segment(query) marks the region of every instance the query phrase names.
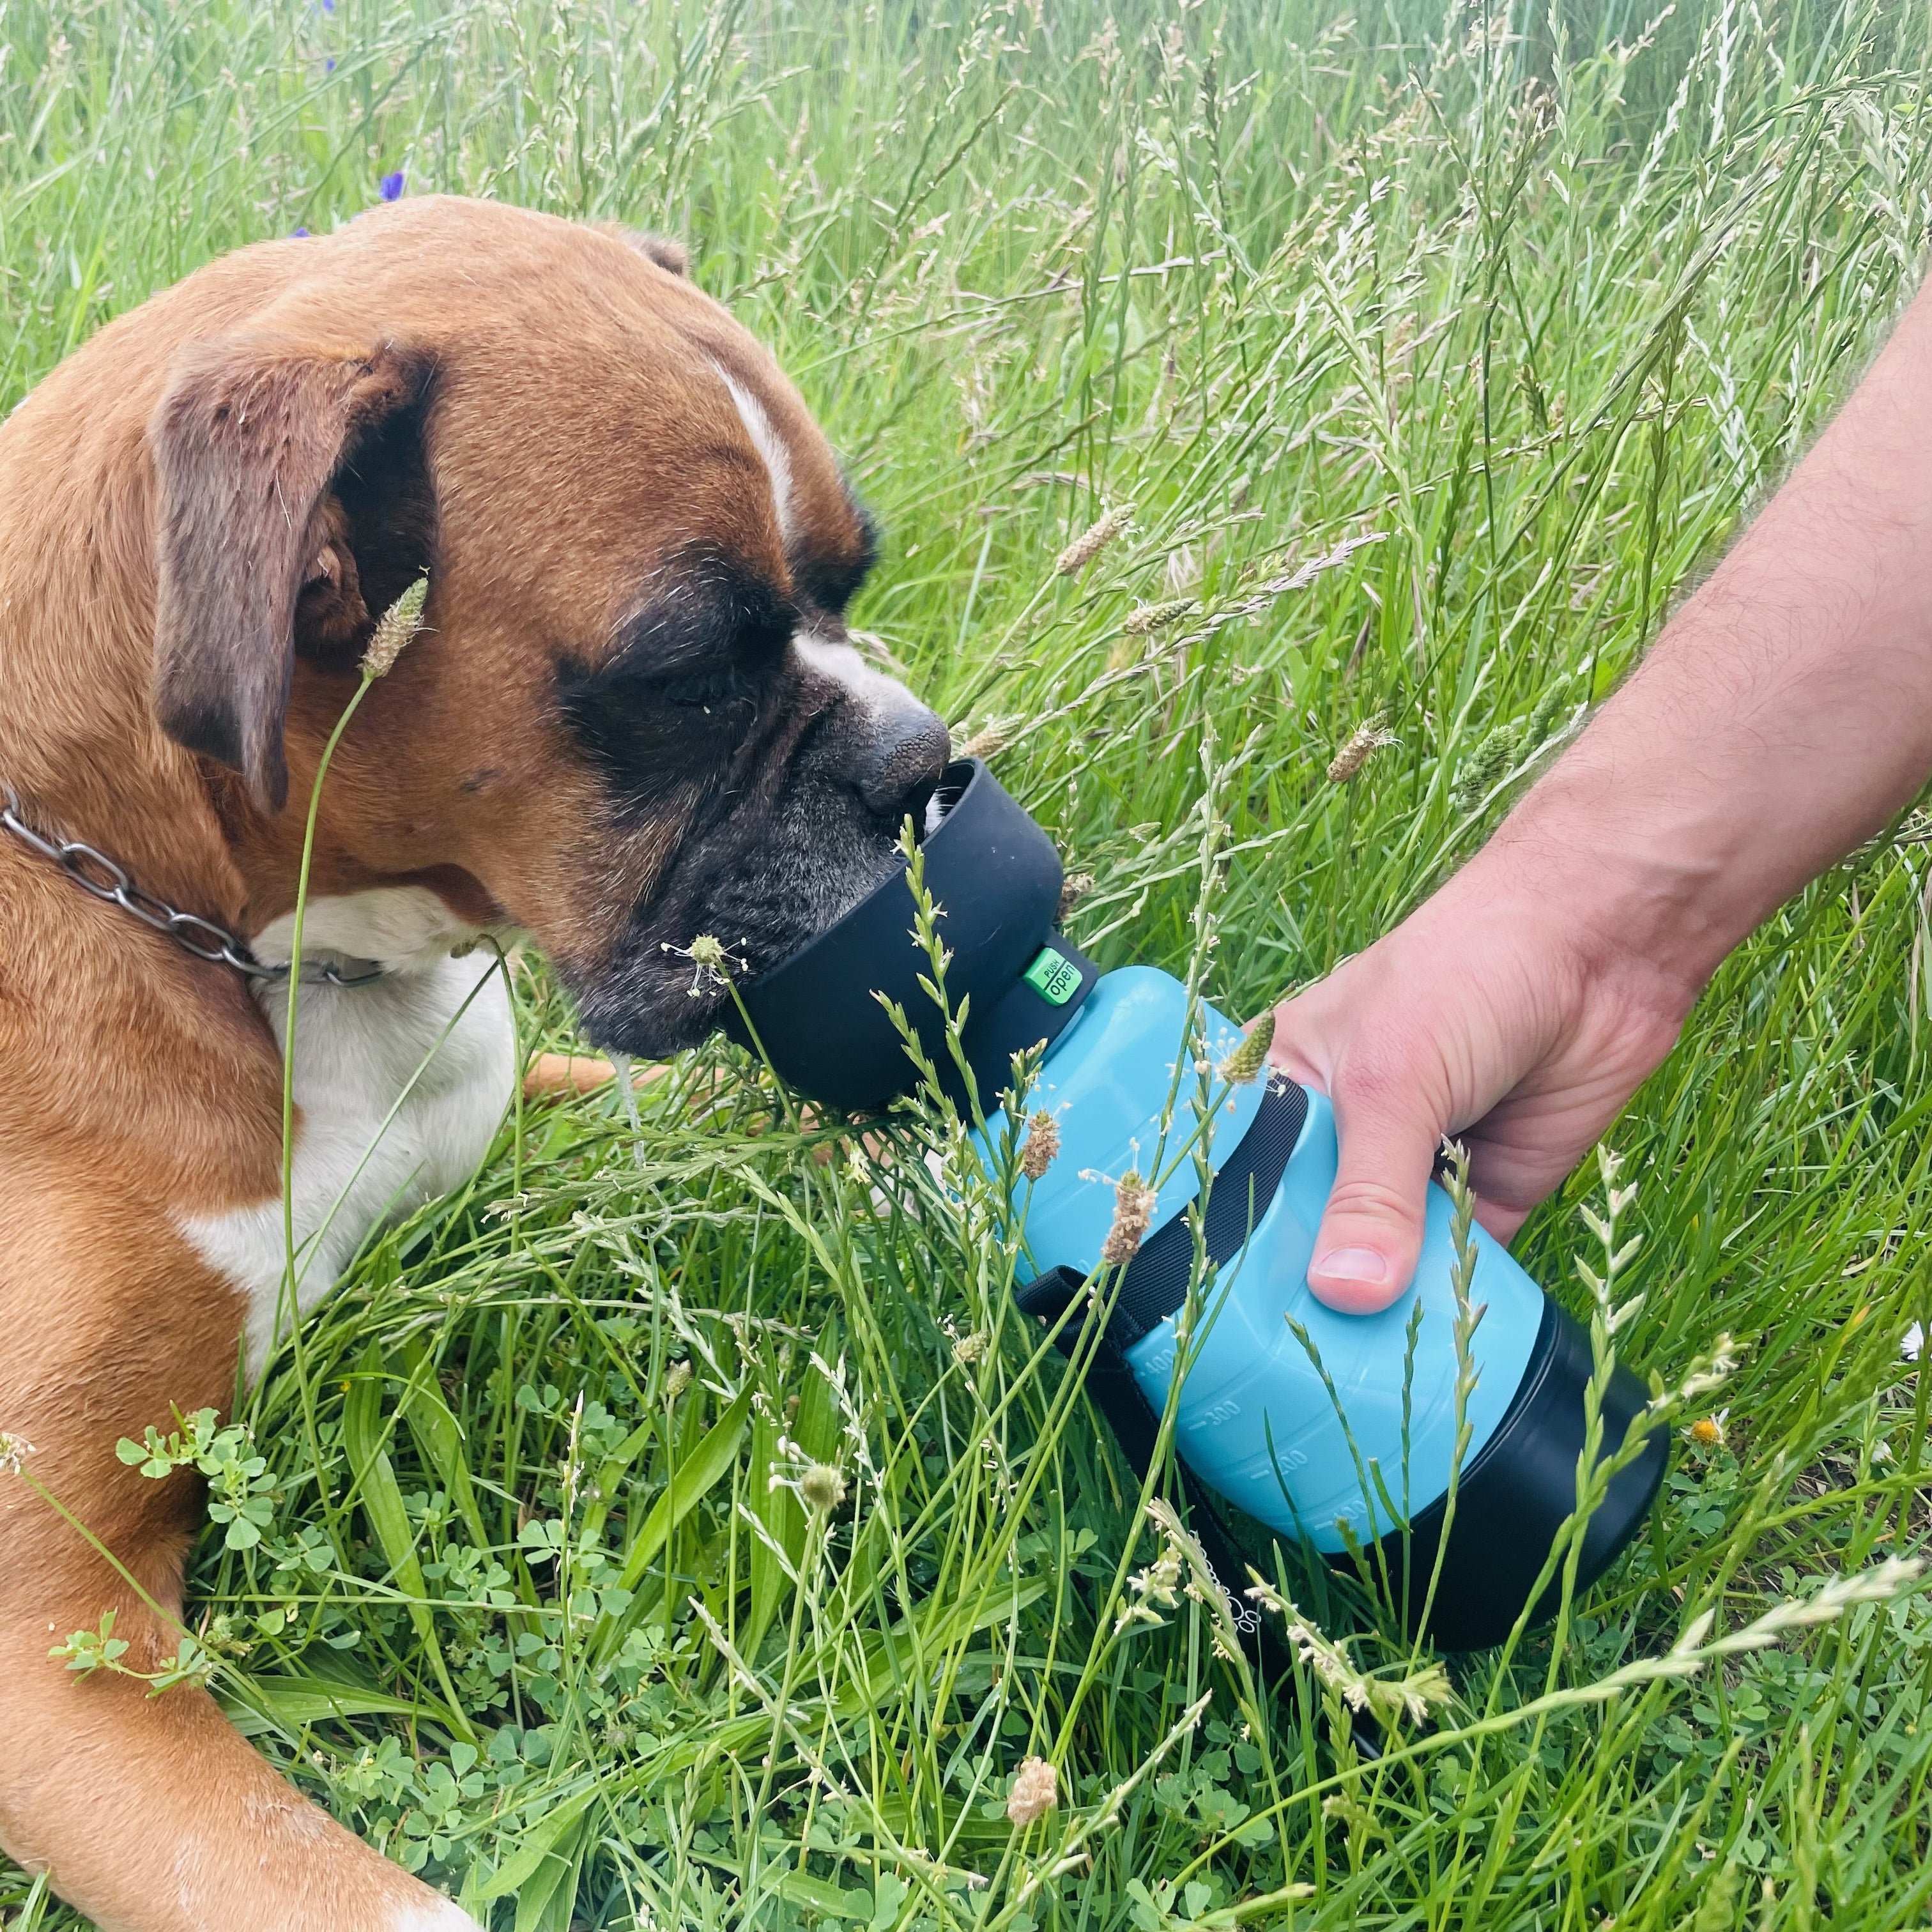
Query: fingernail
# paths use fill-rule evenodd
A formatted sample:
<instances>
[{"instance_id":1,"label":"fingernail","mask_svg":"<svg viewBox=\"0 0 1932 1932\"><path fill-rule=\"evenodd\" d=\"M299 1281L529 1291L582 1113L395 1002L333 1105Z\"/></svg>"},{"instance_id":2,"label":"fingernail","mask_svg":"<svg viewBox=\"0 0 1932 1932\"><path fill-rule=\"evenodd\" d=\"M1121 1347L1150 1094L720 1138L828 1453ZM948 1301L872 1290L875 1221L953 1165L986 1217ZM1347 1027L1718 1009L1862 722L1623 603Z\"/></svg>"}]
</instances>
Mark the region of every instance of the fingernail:
<instances>
[{"instance_id":1,"label":"fingernail","mask_svg":"<svg viewBox=\"0 0 1932 1932\"><path fill-rule=\"evenodd\" d=\"M1389 1269L1384 1257L1377 1251L1364 1247L1347 1247L1330 1251L1316 1258L1310 1271L1328 1279L1378 1284L1387 1280Z\"/></svg>"}]
</instances>

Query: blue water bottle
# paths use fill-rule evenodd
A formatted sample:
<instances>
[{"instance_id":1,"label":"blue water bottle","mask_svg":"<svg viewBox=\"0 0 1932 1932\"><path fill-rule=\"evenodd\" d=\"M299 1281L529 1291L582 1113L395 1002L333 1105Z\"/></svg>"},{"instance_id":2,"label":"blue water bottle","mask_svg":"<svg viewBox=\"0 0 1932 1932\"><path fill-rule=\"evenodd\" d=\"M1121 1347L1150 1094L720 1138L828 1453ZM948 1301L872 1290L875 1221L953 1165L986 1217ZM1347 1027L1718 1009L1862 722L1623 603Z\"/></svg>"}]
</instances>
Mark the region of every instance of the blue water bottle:
<instances>
[{"instance_id":1,"label":"blue water bottle","mask_svg":"<svg viewBox=\"0 0 1932 1932\"><path fill-rule=\"evenodd\" d=\"M1054 928L1062 874L1052 844L976 760L949 769L922 854L925 885L942 911L950 998L970 1000L962 1041L981 1106L993 1112L983 1148L1004 1129L993 1096L1010 1084L1015 1051L1042 1048L1026 1107L1050 1114L1059 1130L1058 1154L1012 1203L1028 1264L1019 1305L1051 1324L1136 1468L1145 1470L1178 1372L1173 1445L1184 1471L1291 1542L1367 1563L1389 1583L1408 1627L1452 1650L1499 1642L1525 1610L1562 1523L1574 1512L1592 1359L1586 1334L1479 1228L1468 1301L1484 1311L1468 1349L1477 1374L1462 1406L1468 1446L1456 1467L1458 1366L1450 1201L1431 1185L1422 1252L1410 1289L1378 1314L1339 1314L1313 1298L1306 1272L1337 1163L1334 1120L1326 1098L1276 1072L1231 1085L1214 1072L1243 1037L1230 1019L1199 1004L1167 974L1134 966L1102 975ZM742 992L759 1046L791 1084L820 1102L862 1112L910 1090L917 1075L878 994L898 1004L957 1100L967 1097L922 975L909 881L898 874L830 930ZM1656 1432L1613 1479L1584 1531L1578 1587L1594 1580L1640 1527L1665 1469L1667 1440ZM1103 1264L1120 1178L1143 1173L1154 1194L1138 1248L1120 1266ZM1641 1384L1620 1368L1603 1393L1600 1456L1615 1452L1647 1400ZM1192 1523L1244 1628L1253 1623L1240 1592L1240 1562L1210 1509ZM1190 1312L1203 1165L1212 1175L1199 1220L1209 1271ZM1532 1615L1554 1609L1553 1582ZM735 1012L727 1029L750 1043Z\"/></svg>"}]
</instances>

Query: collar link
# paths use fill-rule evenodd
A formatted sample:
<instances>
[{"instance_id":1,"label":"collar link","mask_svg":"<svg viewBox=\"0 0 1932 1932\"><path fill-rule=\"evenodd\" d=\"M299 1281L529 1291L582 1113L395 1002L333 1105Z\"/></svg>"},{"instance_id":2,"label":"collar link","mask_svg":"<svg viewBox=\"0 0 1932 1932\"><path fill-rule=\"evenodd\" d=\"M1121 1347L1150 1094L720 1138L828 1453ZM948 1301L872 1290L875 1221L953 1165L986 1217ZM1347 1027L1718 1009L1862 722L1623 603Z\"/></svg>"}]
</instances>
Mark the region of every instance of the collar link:
<instances>
[{"instance_id":1,"label":"collar link","mask_svg":"<svg viewBox=\"0 0 1932 1932\"><path fill-rule=\"evenodd\" d=\"M0 828L22 842L94 897L114 904L203 962L224 964L251 980L269 984L286 984L290 976L288 966L267 966L255 958L246 943L210 920L172 906L140 889L128 871L112 857L82 842L53 840L38 832L21 817L21 801L11 784L0 779ZM341 955L304 960L298 982L350 988L370 985L385 976L385 968L378 962Z\"/></svg>"}]
</instances>

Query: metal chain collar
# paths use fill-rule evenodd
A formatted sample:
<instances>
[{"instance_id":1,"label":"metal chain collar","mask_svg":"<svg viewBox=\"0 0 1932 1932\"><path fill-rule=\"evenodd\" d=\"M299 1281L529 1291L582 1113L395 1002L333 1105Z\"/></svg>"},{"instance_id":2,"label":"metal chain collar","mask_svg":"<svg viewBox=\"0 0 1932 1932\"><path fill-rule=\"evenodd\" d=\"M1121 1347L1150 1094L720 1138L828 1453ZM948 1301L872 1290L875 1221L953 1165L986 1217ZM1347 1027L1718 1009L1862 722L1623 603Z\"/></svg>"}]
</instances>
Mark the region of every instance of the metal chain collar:
<instances>
[{"instance_id":1,"label":"metal chain collar","mask_svg":"<svg viewBox=\"0 0 1932 1932\"><path fill-rule=\"evenodd\" d=\"M58 868L82 889L98 899L113 904L202 961L226 964L250 978L268 982L286 983L290 968L263 964L237 937L204 917L171 906L140 889L125 868L112 858L82 842L50 840L37 832L20 817L20 800L11 785L0 780L6 802L0 806L0 826ZM376 962L345 959L342 965L320 960L304 962L299 976L302 984L320 983L346 988L367 986L385 976Z\"/></svg>"}]
</instances>

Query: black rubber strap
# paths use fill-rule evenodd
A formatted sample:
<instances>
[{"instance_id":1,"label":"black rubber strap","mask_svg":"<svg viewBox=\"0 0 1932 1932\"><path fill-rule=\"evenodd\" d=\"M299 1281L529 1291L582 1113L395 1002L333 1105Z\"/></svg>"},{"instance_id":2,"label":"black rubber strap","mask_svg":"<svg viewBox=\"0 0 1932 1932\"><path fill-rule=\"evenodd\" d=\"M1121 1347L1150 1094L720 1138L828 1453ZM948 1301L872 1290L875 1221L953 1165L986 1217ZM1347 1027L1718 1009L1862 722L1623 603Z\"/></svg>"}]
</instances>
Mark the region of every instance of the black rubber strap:
<instances>
[{"instance_id":1,"label":"black rubber strap","mask_svg":"<svg viewBox=\"0 0 1932 1932\"><path fill-rule=\"evenodd\" d=\"M1306 1092L1279 1072L1270 1074L1258 1112L1232 1154L1215 1174L1202 1220L1208 1264L1218 1268L1238 1253L1267 1211L1306 1121ZM1192 1273L1195 1256L1193 1232L1184 1209L1148 1237L1130 1262L1114 1293L1108 1335L1120 1350L1131 1347L1182 1306ZM1056 1280L1070 1271L1055 1268L1018 1291L1019 1305L1028 1312L1056 1318L1071 1295Z\"/></svg>"},{"instance_id":2,"label":"black rubber strap","mask_svg":"<svg viewBox=\"0 0 1932 1932\"><path fill-rule=\"evenodd\" d=\"M1183 1305L1192 1272L1196 1247L1185 1209L1148 1237L1126 1268L1116 1290L1102 1274L1091 1286L1078 1270L1063 1266L1048 1270L1016 1292L1018 1306L1050 1324L1059 1322L1078 1298L1090 1292L1096 1306L1112 1304L1084 1382L1087 1391L1106 1419L1137 1476L1145 1484L1158 1440L1159 1420L1139 1388L1124 1353ZM1267 1211L1306 1121L1306 1092L1278 1072L1270 1075L1260 1108L1234 1150L1215 1174L1202 1219L1207 1262L1217 1268L1236 1256ZM1289 1660L1244 1592L1245 1563L1196 1478L1177 1457L1194 1534L1243 1637L1272 1673ZM1093 1316L1063 1323L1056 1340L1063 1352L1074 1358Z\"/></svg>"},{"instance_id":3,"label":"black rubber strap","mask_svg":"<svg viewBox=\"0 0 1932 1932\"><path fill-rule=\"evenodd\" d=\"M1219 1268L1238 1252L1266 1213L1306 1121L1306 1091L1279 1072L1270 1075L1257 1114L1228 1160L1216 1172L1202 1220L1208 1264ZM1108 1326L1120 1324L1120 1346L1128 1347L1182 1306L1195 1261L1194 1235L1185 1210L1171 1218L1145 1240L1128 1266Z\"/></svg>"}]
</instances>

